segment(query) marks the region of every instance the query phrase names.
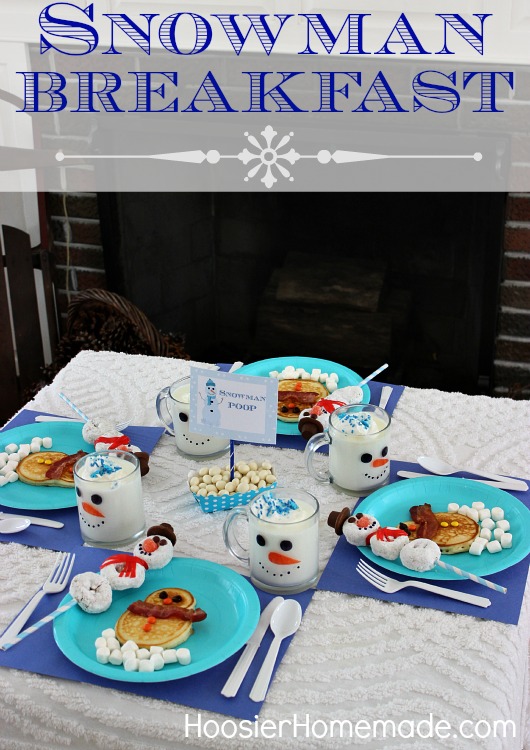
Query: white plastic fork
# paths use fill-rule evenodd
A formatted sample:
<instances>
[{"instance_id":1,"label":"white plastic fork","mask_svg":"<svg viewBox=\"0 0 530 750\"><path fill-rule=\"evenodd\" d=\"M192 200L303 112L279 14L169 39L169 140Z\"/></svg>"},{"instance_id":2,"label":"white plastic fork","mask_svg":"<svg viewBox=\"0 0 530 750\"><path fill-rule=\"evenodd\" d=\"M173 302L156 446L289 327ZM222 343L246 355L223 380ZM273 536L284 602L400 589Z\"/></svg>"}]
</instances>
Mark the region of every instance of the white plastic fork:
<instances>
[{"instance_id":1,"label":"white plastic fork","mask_svg":"<svg viewBox=\"0 0 530 750\"><path fill-rule=\"evenodd\" d=\"M409 580L401 582L394 579L373 568L361 559L358 564L357 571L361 576L375 587L385 593L391 594L407 587L413 587L423 589L439 595L465 602L474 605L486 608L491 605L491 601L487 598L448 589L424 582L415 580Z\"/></svg>"},{"instance_id":2,"label":"white plastic fork","mask_svg":"<svg viewBox=\"0 0 530 750\"><path fill-rule=\"evenodd\" d=\"M42 586L28 602L24 608L1 636L0 641L0 649L4 643L10 643L13 639L21 630L43 597L47 594L51 594L58 593L64 590L69 580L75 559L75 554L60 552L57 557L52 570L50 574Z\"/></svg>"}]
</instances>

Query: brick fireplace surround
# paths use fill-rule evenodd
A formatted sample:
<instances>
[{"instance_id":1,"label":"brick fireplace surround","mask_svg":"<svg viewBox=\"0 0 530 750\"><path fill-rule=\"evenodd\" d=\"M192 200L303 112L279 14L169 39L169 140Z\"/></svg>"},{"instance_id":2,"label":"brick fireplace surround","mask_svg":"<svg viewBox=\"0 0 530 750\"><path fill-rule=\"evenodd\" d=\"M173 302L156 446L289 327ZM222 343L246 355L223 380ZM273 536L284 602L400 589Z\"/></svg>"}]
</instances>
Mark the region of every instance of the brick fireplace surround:
<instances>
[{"instance_id":1,"label":"brick fireplace surround","mask_svg":"<svg viewBox=\"0 0 530 750\"><path fill-rule=\"evenodd\" d=\"M500 292L494 363L492 395L530 398L530 194L522 193L507 194L504 230L502 277ZM61 317L65 317L67 306L66 275L66 251L68 237L70 252L70 272L69 295L88 288L108 288L108 277L106 272L96 192L88 192L63 195L53 193L47 195L47 209L50 231L50 238L56 254L59 308Z\"/></svg>"}]
</instances>

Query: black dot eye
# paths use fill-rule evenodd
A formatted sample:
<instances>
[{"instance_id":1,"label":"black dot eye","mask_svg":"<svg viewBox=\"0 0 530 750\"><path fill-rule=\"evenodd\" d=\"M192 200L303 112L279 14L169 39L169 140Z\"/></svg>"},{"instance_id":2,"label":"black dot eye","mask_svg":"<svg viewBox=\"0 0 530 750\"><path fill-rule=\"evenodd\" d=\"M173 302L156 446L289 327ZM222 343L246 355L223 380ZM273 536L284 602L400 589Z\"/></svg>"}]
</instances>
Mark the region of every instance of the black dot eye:
<instances>
[{"instance_id":1,"label":"black dot eye","mask_svg":"<svg viewBox=\"0 0 530 750\"><path fill-rule=\"evenodd\" d=\"M82 494L80 488L78 487L76 487L76 493L80 498Z\"/></svg>"},{"instance_id":2,"label":"black dot eye","mask_svg":"<svg viewBox=\"0 0 530 750\"><path fill-rule=\"evenodd\" d=\"M280 544L280 548L284 551L288 551L292 549L292 542L288 540L283 540Z\"/></svg>"},{"instance_id":3,"label":"black dot eye","mask_svg":"<svg viewBox=\"0 0 530 750\"><path fill-rule=\"evenodd\" d=\"M265 540L263 536L258 534L256 537L256 540L259 546L265 546Z\"/></svg>"},{"instance_id":4,"label":"black dot eye","mask_svg":"<svg viewBox=\"0 0 530 750\"><path fill-rule=\"evenodd\" d=\"M168 595L166 591L163 591L159 593L159 598L164 599L165 599L169 596Z\"/></svg>"},{"instance_id":5,"label":"black dot eye","mask_svg":"<svg viewBox=\"0 0 530 750\"><path fill-rule=\"evenodd\" d=\"M368 463L372 461L372 455L368 453L365 453L361 455L361 461L364 463Z\"/></svg>"},{"instance_id":6,"label":"black dot eye","mask_svg":"<svg viewBox=\"0 0 530 750\"><path fill-rule=\"evenodd\" d=\"M179 416L180 421L184 422L184 423L188 421L189 418L187 414L183 412L181 412L180 411Z\"/></svg>"},{"instance_id":7,"label":"black dot eye","mask_svg":"<svg viewBox=\"0 0 530 750\"><path fill-rule=\"evenodd\" d=\"M387 448L386 446L382 449L381 454L385 458L388 453L388 447Z\"/></svg>"},{"instance_id":8,"label":"black dot eye","mask_svg":"<svg viewBox=\"0 0 530 750\"><path fill-rule=\"evenodd\" d=\"M157 544L159 544L160 540L160 537L156 535L152 537L153 541Z\"/></svg>"},{"instance_id":9,"label":"black dot eye","mask_svg":"<svg viewBox=\"0 0 530 750\"><path fill-rule=\"evenodd\" d=\"M102 503L102 497L99 495L95 494L91 496L91 500L93 504L98 505Z\"/></svg>"},{"instance_id":10,"label":"black dot eye","mask_svg":"<svg viewBox=\"0 0 530 750\"><path fill-rule=\"evenodd\" d=\"M167 544L167 540L165 539L161 539L159 542L159 546L163 546Z\"/></svg>"},{"instance_id":11,"label":"black dot eye","mask_svg":"<svg viewBox=\"0 0 530 750\"><path fill-rule=\"evenodd\" d=\"M178 595L176 595L172 597L172 601L175 603L178 603L182 601L182 596Z\"/></svg>"}]
</instances>

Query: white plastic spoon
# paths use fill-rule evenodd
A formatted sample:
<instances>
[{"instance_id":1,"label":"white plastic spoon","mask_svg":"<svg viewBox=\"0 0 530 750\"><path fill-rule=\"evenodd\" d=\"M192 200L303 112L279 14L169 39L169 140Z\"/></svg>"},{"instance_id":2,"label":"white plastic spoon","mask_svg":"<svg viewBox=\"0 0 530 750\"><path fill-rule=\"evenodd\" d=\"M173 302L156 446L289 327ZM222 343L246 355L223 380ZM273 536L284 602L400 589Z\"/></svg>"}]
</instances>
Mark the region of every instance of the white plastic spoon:
<instances>
[{"instance_id":1,"label":"white plastic spoon","mask_svg":"<svg viewBox=\"0 0 530 750\"><path fill-rule=\"evenodd\" d=\"M5 534L17 533L22 531L29 527L31 523L29 519L25 518L20 518L15 518L4 519L0 520L0 533Z\"/></svg>"},{"instance_id":2,"label":"white plastic spoon","mask_svg":"<svg viewBox=\"0 0 530 750\"><path fill-rule=\"evenodd\" d=\"M528 486L525 482L509 477L486 472L481 472L474 469L459 469L436 457L420 456L417 459L418 464L431 473L444 476L456 473L460 471L466 471L479 477L482 477L496 481L510 484L514 490L524 491L528 490Z\"/></svg>"},{"instance_id":3,"label":"white plastic spoon","mask_svg":"<svg viewBox=\"0 0 530 750\"><path fill-rule=\"evenodd\" d=\"M295 599L286 599L273 613L270 624L271 629L275 636L274 640L271 644L257 676L249 696L251 700L258 702L263 701L267 693L281 642L285 638L295 633L300 625L302 617L302 610L300 605Z\"/></svg>"}]
</instances>

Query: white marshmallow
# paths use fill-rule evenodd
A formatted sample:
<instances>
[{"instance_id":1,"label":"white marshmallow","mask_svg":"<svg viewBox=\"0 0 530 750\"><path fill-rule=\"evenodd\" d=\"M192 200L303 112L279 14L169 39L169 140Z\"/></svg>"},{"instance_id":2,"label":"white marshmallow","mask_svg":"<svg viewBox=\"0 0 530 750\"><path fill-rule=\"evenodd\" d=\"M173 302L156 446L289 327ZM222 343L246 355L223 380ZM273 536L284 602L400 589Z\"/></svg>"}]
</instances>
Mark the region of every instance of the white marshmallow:
<instances>
[{"instance_id":1,"label":"white marshmallow","mask_svg":"<svg viewBox=\"0 0 530 750\"><path fill-rule=\"evenodd\" d=\"M0 470L4 468L7 462L6 461L4 458L0 457Z\"/></svg>"},{"instance_id":2,"label":"white marshmallow","mask_svg":"<svg viewBox=\"0 0 530 750\"><path fill-rule=\"evenodd\" d=\"M474 544L475 542L483 548L484 548L489 540L479 536L474 540Z\"/></svg>"},{"instance_id":3,"label":"white marshmallow","mask_svg":"<svg viewBox=\"0 0 530 750\"><path fill-rule=\"evenodd\" d=\"M118 640L114 637L112 637L106 639L106 646L110 649L111 653L113 650L120 649L120 644Z\"/></svg>"},{"instance_id":4,"label":"white marshmallow","mask_svg":"<svg viewBox=\"0 0 530 750\"><path fill-rule=\"evenodd\" d=\"M481 555L484 549L484 546L479 543L478 544L478 540L475 540L471 545L469 549L469 553L477 556Z\"/></svg>"},{"instance_id":5,"label":"white marshmallow","mask_svg":"<svg viewBox=\"0 0 530 750\"><path fill-rule=\"evenodd\" d=\"M512 534L510 533L504 533L501 538L500 540L501 546L503 549L510 548L512 547Z\"/></svg>"},{"instance_id":6,"label":"white marshmallow","mask_svg":"<svg viewBox=\"0 0 530 750\"><path fill-rule=\"evenodd\" d=\"M31 443L33 444L39 445L39 447L41 447L43 443L42 437L36 436L31 439Z\"/></svg>"},{"instance_id":7,"label":"white marshmallow","mask_svg":"<svg viewBox=\"0 0 530 750\"><path fill-rule=\"evenodd\" d=\"M449 503L447 508L447 512L452 513L457 513L459 509L459 504L457 503Z\"/></svg>"},{"instance_id":8,"label":"white marshmallow","mask_svg":"<svg viewBox=\"0 0 530 750\"><path fill-rule=\"evenodd\" d=\"M30 444L26 443L24 444L20 444L18 450L20 454L21 451L26 452L29 454L30 450Z\"/></svg>"},{"instance_id":9,"label":"white marshmallow","mask_svg":"<svg viewBox=\"0 0 530 750\"><path fill-rule=\"evenodd\" d=\"M471 519L478 523L479 519L479 511L474 508L470 508L467 513L467 516Z\"/></svg>"},{"instance_id":10,"label":"white marshmallow","mask_svg":"<svg viewBox=\"0 0 530 750\"><path fill-rule=\"evenodd\" d=\"M109 659L109 663L113 665L118 666L123 664L123 655L120 649L113 649L110 654Z\"/></svg>"},{"instance_id":11,"label":"white marshmallow","mask_svg":"<svg viewBox=\"0 0 530 750\"><path fill-rule=\"evenodd\" d=\"M495 507L491 509L491 518L496 522L504 519L504 510L499 507Z\"/></svg>"},{"instance_id":12,"label":"white marshmallow","mask_svg":"<svg viewBox=\"0 0 530 750\"><path fill-rule=\"evenodd\" d=\"M269 377L277 379L279 375L279 372L275 370L269 372Z\"/></svg>"},{"instance_id":13,"label":"white marshmallow","mask_svg":"<svg viewBox=\"0 0 530 750\"><path fill-rule=\"evenodd\" d=\"M510 531L510 523L506 520L502 519L504 520L497 521L496 526L499 529L501 529L506 532Z\"/></svg>"},{"instance_id":14,"label":"white marshmallow","mask_svg":"<svg viewBox=\"0 0 530 750\"><path fill-rule=\"evenodd\" d=\"M150 662L152 663L154 671L157 671L163 668L165 664L164 660L161 654L152 654L150 658Z\"/></svg>"},{"instance_id":15,"label":"white marshmallow","mask_svg":"<svg viewBox=\"0 0 530 750\"><path fill-rule=\"evenodd\" d=\"M148 649L144 648L139 648L137 652L136 653L136 658L141 661L145 660L150 658L150 653Z\"/></svg>"},{"instance_id":16,"label":"white marshmallow","mask_svg":"<svg viewBox=\"0 0 530 750\"><path fill-rule=\"evenodd\" d=\"M134 641L130 640L121 646L121 649L122 653L131 652L135 654L138 650L138 646Z\"/></svg>"},{"instance_id":17,"label":"white marshmallow","mask_svg":"<svg viewBox=\"0 0 530 750\"><path fill-rule=\"evenodd\" d=\"M489 529L491 530L495 528L495 521L491 518L487 518L482 521L481 526L484 529Z\"/></svg>"},{"instance_id":18,"label":"white marshmallow","mask_svg":"<svg viewBox=\"0 0 530 750\"><path fill-rule=\"evenodd\" d=\"M101 634L103 638L114 638L115 636L115 630L112 628L108 628L104 630L103 630ZM127 643L133 643L132 641L128 641ZM128 645L126 644L125 644L123 645Z\"/></svg>"},{"instance_id":19,"label":"white marshmallow","mask_svg":"<svg viewBox=\"0 0 530 750\"><path fill-rule=\"evenodd\" d=\"M486 528L482 528L479 535L479 538L482 538L487 541L490 541L492 536L492 532L490 529Z\"/></svg>"},{"instance_id":20,"label":"white marshmallow","mask_svg":"<svg viewBox=\"0 0 530 750\"><path fill-rule=\"evenodd\" d=\"M1 487L7 484L8 482L7 478L5 476L1 475L0 476L0 487Z\"/></svg>"},{"instance_id":21,"label":"white marshmallow","mask_svg":"<svg viewBox=\"0 0 530 750\"><path fill-rule=\"evenodd\" d=\"M17 481L18 481L19 478L17 473L13 471L6 475L6 479L7 479L9 483L13 483Z\"/></svg>"},{"instance_id":22,"label":"white marshmallow","mask_svg":"<svg viewBox=\"0 0 530 750\"><path fill-rule=\"evenodd\" d=\"M139 672L154 672L154 666L152 662L148 659L144 659L139 661Z\"/></svg>"},{"instance_id":23,"label":"white marshmallow","mask_svg":"<svg viewBox=\"0 0 530 750\"><path fill-rule=\"evenodd\" d=\"M9 455L7 452L1 452L0 455L0 460L3 460L5 464L8 461Z\"/></svg>"},{"instance_id":24,"label":"white marshmallow","mask_svg":"<svg viewBox=\"0 0 530 750\"><path fill-rule=\"evenodd\" d=\"M332 381L328 380L325 384L326 387L329 392L332 393L336 390L338 389L338 385L336 381Z\"/></svg>"},{"instance_id":25,"label":"white marshmallow","mask_svg":"<svg viewBox=\"0 0 530 750\"><path fill-rule=\"evenodd\" d=\"M319 375L319 380L321 383L325 383L329 378L329 375L330 374L321 372L320 377Z\"/></svg>"},{"instance_id":26,"label":"white marshmallow","mask_svg":"<svg viewBox=\"0 0 530 750\"><path fill-rule=\"evenodd\" d=\"M5 451L8 455L13 453L17 451L18 449L18 445L14 443L10 443L12 444L8 444L5 448Z\"/></svg>"},{"instance_id":27,"label":"white marshmallow","mask_svg":"<svg viewBox=\"0 0 530 750\"><path fill-rule=\"evenodd\" d=\"M100 636L101 637L96 638L95 642L94 646L95 644L96 649L103 648L105 648L107 645L106 639Z\"/></svg>"},{"instance_id":28,"label":"white marshmallow","mask_svg":"<svg viewBox=\"0 0 530 750\"><path fill-rule=\"evenodd\" d=\"M151 646L149 650L151 655L156 654L162 654L163 650L164 651L163 647L157 646Z\"/></svg>"},{"instance_id":29,"label":"white marshmallow","mask_svg":"<svg viewBox=\"0 0 530 750\"><path fill-rule=\"evenodd\" d=\"M499 528L495 528L493 531L494 540L495 539L500 541L501 537L506 532Z\"/></svg>"},{"instance_id":30,"label":"white marshmallow","mask_svg":"<svg viewBox=\"0 0 530 750\"><path fill-rule=\"evenodd\" d=\"M317 368L313 368L311 372L310 379L313 381L318 382L321 373L321 369Z\"/></svg>"},{"instance_id":31,"label":"white marshmallow","mask_svg":"<svg viewBox=\"0 0 530 750\"><path fill-rule=\"evenodd\" d=\"M162 653L162 657L165 664L176 663L178 662L177 653L176 649L165 649Z\"/></svg>"},{"instance_id":32,"label":"white marshmallow","mask_svg":"<svg viewBox=\"0 0 530 750\"><path fill-rule=\"evenodd\" d=\"M32 441L32 442L30 445L30 451L31 453L35 453L40 452L41 448L41 447L40 443L37 443Z\"/></svg>"},{"instance_id":33,"label":"white marshmallow","mask_svg":"<svg viewBox=\"0 0 530 750\"><path fill-rule=\"evenodd\" d=\"M181 665L189 665L191 662L191 655L189 649L185 648L180 648L176 650L176 654L178 661Z\"/></svg>"},{"instance_id":34,"label":"white marshmallow","mask_svg":"<svg viewBox=\"0 0 530 750\"><path fill-rule=\"evenodd\" d=\"M458 511L457 512L462 515L467 516L469 510L470 510L469 506L465 505L461 505L463 506L460 506Z\"/></svg>"},{"instance_id":35,"label":"white marshmallow","mask_svg":"<svg viewBox=\"0 0 530 750\"><path fill-rule=\"evenodd\" d=\"M485 506L483 502L473 502L472 504L472 508L476 509L478 511L482 510L486 507Z\"/></svg>"},{"instance_id":36,"label":"white marshmallow","mask_svg":"<svg viewBox=\"0 0 530 750\"><path fill-rule=\"evenodd\" d=\"M97 661L101 664L108 664L110 655L110 650L106 647L96 649L96 657Z\"/></svg>"},{"instance_id":37,"label":"white marshmallow","mask_svg":"<svg viewBox=\"0 0 530 750\"><path fill-rule=\"evenodd\" d=\"M304 371L301 376L301 379L306 381L311 379L310 373Z\"/></svg>"},{"instance_id":38,"label":"white marshmallow","mask_svg":"<svg viewBox=\"0 0 530 750\"><path fill-rule=\"evenodd\" d=\"M491 513L490 509L486 508L479 510L479 520L482 521L486 519L491 517Z\"/></svg>"},{"instance_id":39,"label":"white marshmallow","mask_svg":"<svg viewBox=\"0 0 530 750\"><path fill-rule=\"evenodd\" d=\"M133 656L124 659L123 664L125 671L130 672L135 671L139 671L139 666L140 662Z\"/></svg>"},{"instance_id":40,"label":"white marshmallow","mask_svg":"<svg viewBox=\"0 0 530 750\"><path fill-rule=\"evenodd\" d=\"M490 553L496 553L501 551L502 550L501 543L497 540L493 540L486 544L487 548Z\"/></svg>"}]
</instances>

